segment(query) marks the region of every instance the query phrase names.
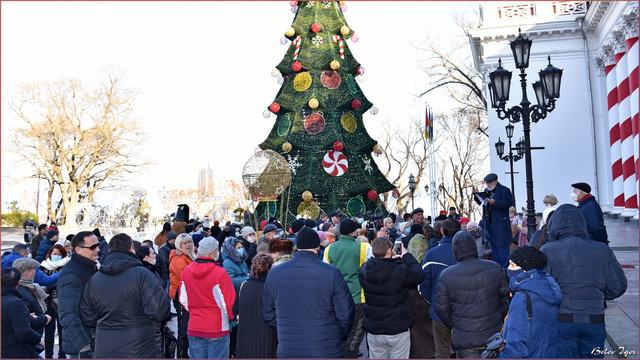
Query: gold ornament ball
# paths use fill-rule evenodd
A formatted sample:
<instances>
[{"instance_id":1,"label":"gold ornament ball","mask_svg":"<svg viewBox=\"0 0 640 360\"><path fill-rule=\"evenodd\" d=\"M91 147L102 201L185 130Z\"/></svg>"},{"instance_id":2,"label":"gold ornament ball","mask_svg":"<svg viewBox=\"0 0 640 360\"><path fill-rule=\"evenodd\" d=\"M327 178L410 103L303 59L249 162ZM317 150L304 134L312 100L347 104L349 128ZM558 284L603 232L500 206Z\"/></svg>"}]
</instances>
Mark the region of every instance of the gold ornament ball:
<instances>
[{"instance_id":1,"label":"gold ornament ball","mask_svg":"<svg viewBox=\"0 0 640 360\"><path fill-rule=\"evenodd\" d=\"M316 109L319 105L319 101L317 99L313 98L309 100L309 107L313 109Z\"/></svg>"},{"instance_id":2,"label":"gold ornament ball","mask_svg":"<svg viewBox=\"0 0 640 360\"><path fill-rule=\"evenodd\" d=\"M341 34L344 36L348 35L350 31L350 28L348 26L344 25L343 25L340 30Z\"/></svg>"},{"instance_id":3,"label":"gold ornament ball","mask_svg":"<svg viewBox=\"0 0 640 360\"><path fill-rule=\"evenodd\" d=\"M290 27L285 33L286 36L291 37L295 35L295 29L292 27Z\"/></svg>"},{"instance_id":4,"label":"gold ornament ball","mask_svg":"<svg viewBox=\"0 0 640 360\"><path fill-rule=\"evenodd\" d=\"M304 201L308 201L312 200L313 196L311 192L308 190L307 190L302 193L302 198Z\"/></svg>"},{"instance_id":5,"label":"gold ornament ball","mask_svg":"<svg viewBox=\"0 0 640 360\"><path fill-rule=\"evenodd\" d=\"M383 153L383 149L377 144L375 146L374 144L373 150L376 155L381 155Z\"/></svg>"},{"instance_id":6,"label":"gold ornament ball","mask_svg":"<svg viewBox=\"0 0 640 360\"><path fill-rule=\"evenodd\" d=\"M336 60L332 60L334 61L331 61L330 66L332 70L338 70L340 67L340 62Z\"/></svg>"},{"instance_id":7,"label":"gold ornament ball","mask_svg":"<svg viewBox=\"0 0 640 360\"><path fill-rule=\"evenodd\" d=\"M341 5L343 5L347 2L343 1L339 1L340 6Z\"/></svg>"},{"instance_id":8,"label":"gold ornament ball","mask_svg":"<svg viewBox=\"0 0 640 360\"><path fill-rule=\"evenodd\" d=\"M292 149L292 144L289 142L284 142L282 146L282 150L286 153L290 152Z\"/></svg>"}]
</instances>

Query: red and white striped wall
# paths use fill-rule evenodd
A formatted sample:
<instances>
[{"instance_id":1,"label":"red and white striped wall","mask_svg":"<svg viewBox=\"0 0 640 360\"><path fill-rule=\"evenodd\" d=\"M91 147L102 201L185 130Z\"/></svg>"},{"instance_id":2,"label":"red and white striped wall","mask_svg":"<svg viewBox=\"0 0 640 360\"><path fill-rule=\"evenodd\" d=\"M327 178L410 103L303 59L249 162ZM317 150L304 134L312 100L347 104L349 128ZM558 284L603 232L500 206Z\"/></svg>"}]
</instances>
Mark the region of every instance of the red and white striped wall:
<instances>
[{"instance_id":1,"label":"red and white striped wall","mask_svg":"<svg viewBox=\"0 0 640 360\"><path fill-rule=\"evenodd\" d=\"M621 214L624 209L624 193L621 150L620 143L620 129L618 115L618 102L616 74L616 66L615 59L609 58L605 66L607 93L608 111L609 131L613 186L614 208L612 213Z\"/></svg>"},{"instance_id":2,"label":"red and white striped wall","mask_svg":"<svg viewBox=\"0 0 640 360\"><path fill-rule=\"evenodd\" d=\"M634 189L638 192L640 175L639 166L640 155L639 132L639 75L639 50L638 37L633 34L625 40L627 52L627 61L629 78L628 85L629 83L630 116L632 131L632 143L634 159L635 185ZM640 198L637 194L636 201L637 201L636 205L640 202Z\"/></svg>"},{"instance_id":3,"label":"red and white striped wall","mask_svg":"<svg viewBox=\"0 0 640 360\"><path fill-rule=\"evenodd\" d=\"M624 194L624 202L625 212L621 215L636 215L638 206L637 195L636 177L633 144L633 134L631 116L629 77L628 57L625 46L620 43L616 50L615 56L616 64L615 70L616 74L618 105L618 120L620 132L623 180Z\"/></svg>"}]
</instances>

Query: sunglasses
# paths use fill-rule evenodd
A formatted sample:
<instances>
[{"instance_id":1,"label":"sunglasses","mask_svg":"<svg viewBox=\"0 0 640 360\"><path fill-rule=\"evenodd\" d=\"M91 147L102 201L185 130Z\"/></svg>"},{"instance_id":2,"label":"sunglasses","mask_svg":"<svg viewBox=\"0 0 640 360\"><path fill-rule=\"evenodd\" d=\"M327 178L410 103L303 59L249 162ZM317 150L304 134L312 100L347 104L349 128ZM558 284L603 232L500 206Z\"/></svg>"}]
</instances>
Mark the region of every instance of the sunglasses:
<instances>
[{"instance_id":1,"label":"sunglasses","mask_svg":"<svg viewBox=\"0 0 640 360\"><path fill-rule=\"evenodd\" d=\"M78 247L86 249L89 249L93 251L93 249L94 251L97 247L98 249L99 243L97 243L93 245L86 247L88 246L82 246L78 245Z\"/></svg>"}]
</instances>

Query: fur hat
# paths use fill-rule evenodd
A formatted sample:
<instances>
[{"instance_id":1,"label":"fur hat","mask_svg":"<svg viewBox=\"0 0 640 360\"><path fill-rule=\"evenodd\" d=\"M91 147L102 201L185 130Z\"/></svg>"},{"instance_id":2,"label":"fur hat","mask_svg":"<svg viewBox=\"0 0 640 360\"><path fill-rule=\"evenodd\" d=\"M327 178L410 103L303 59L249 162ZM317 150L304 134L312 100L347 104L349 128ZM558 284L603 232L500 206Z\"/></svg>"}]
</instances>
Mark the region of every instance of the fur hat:
<instances>
[{"instance_id":1,"label":"fur hat","mask_svg":"<svg viewBox=\"0 0 640 360\"><path fill-rule=\"evenodd\" d=\"M294 245L293 246L293 241L283 238L273 238L269 243L269 252L272 253L292 253Z\"/></svg>"}]
</instances>

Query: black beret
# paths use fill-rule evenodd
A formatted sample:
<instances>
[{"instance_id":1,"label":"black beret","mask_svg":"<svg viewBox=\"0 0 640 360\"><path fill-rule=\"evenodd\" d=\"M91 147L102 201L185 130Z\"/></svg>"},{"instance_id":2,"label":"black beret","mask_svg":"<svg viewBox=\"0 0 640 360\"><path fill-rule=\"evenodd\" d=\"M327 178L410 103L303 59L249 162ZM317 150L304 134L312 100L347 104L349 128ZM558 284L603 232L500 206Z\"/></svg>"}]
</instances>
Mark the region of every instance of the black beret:
<instances>
[{"instance_id":1,"label":"black beret","mask_svg":"<svg viewBox=\"0 0 640 360\"><path fill-rule=\"evenodd\" d=\"M498 177L495 173L491 173L486 176L485 175L484 181L486 182L490 182L494 181L498 179Z\"/></svg>"},{"instance_id":2,"label":"black beret","mask_svg":"<svg viewBox=\"0 0 640 360\"><path fill-rule=\"evenodd\" d=\"M411 213L411 217L412 216L418 213L424 213L423 209L419 207L419 208L414 209Z\"/></svg>"},{"instance_id":3,"label":"black beret","mask_svg":"<svg viewBox=\"0 0 640 360\"><path fill-rule=\"evenodd\" d=\"M573 187L585 192L586 193L590 193L591 189L590 185L586 183L582 182L578 182L580 183L575 183L571 185Z\"/></svg>"}]
</instances>

